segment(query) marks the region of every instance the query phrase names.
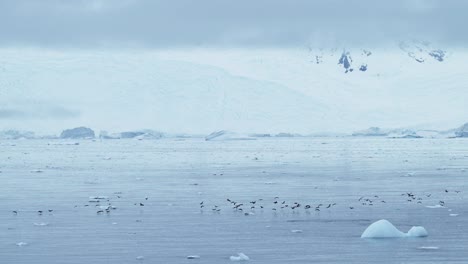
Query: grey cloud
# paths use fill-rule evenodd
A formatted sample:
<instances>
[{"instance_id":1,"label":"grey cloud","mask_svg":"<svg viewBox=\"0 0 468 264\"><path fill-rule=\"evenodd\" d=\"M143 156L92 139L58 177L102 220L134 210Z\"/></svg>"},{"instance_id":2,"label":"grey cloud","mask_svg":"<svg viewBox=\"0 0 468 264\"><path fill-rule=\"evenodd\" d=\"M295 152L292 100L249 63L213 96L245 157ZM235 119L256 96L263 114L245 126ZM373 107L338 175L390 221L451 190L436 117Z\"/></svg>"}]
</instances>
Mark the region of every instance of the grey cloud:
<instances>
[{"instance_id":1,"label":"grey cloud","mask_svg":"<svg viewBox=\"0 0 468 264\"><path fill-rule=\"evenodd\" d=\"M420 38L458 45L463 45L468 39L468 30L465 26L465 12L468 8L468 0L402 0L386 1L364 0L234 0L177 0L173 1L159 0L42 0L2 0L0 6L0 45L7 46L21 45L62 47L131 46L158 47L191 46L203 45L212 46L242 46L246 45L263 46L303 45L309 42L332 41L375 43L380 44L392 39Z\"/></svg>"},{"instance_id":2,"label":"grey cloud","mask_svg":"<svg viewBox=\"0 0 468 264\"><path fill-rule=\"evenodd\" d=\"M9 120L44 119L69 119L79 117L79 112L57 106L53 106L41 105L43 106L23 107L24 108L16 107L6 107L0 108L0 120Z\"/></svg>"}]
</instances>

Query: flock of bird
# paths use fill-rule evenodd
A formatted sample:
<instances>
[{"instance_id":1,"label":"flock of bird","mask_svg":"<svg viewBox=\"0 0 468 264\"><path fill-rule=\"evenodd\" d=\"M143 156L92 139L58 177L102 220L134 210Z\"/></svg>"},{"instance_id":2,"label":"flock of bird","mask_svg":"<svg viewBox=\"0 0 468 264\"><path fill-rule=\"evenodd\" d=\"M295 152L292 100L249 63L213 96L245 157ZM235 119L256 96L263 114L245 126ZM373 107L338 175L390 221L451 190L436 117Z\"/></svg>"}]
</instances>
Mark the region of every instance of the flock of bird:
<instances>
[{"instance_id":1,"label":"flock of bird","mask_svg":"<svg viewBox=\"0 0 468 264\"><path fill-rule=\"evenodd\" d=\"M261 199L254 200L246 202L241 202L228 198L226 200L229 208L236 212L244 212L248 215L253 211L257 209L268 209L274 211L290 209L288 210L298 210L303 208L305 210L312 210L318 212L322 210L330 209L337 206L337 202L311 204L313 203L292 202L288 202L277 196L268 201ZM83 205L85 207L96 207L96 214L108 214L117 209L117 207L112 204L111 199L107 196L90 196L87 204ZM384 204L388 202L377 195L370 196L360 196L353 205L346 207L351 210L355 209L357 205L364 206L373 206L377 203ZM422 204L424 200L422 197L434 200L431 193L427 193L419 196L410 192L405 192L400 195L409 203L413 203ZM223 206L215 204L209 206L212 212L221 212ZM146 196L143 201L140 201L133 203L134 206L143 207L145 206L144 202L150 199ZM50 215L55 211L52 209L46 210L38 210L36 214L41 215L47 211ZM206 209L207 205L204 201L200 201L199 206L202 211ZM442 192L446 194L450 192L458 194L462 191L456 190L450 191L446 189ZM446 202L443 200L436 199L439 206L445 206ZM117 192L115 195L117 199L122 198L121 193ZM19 213L19 210L13 210L12 213L16 215ZM78 207L78 204L73 207Z\"/></svg>"},{"instance_id":2,"label":"flock of bird","mask_svg":"<svg viewBox=\"0 0 468 264\"><path fill-rule=\"evenodd\" d=\"M229 198L225 199L228 204L229 208L236 212L245 212L246 215L249 215L248 211L253 211L257 209L266 209L274 211L289 209L294 210L301 208L305 210L312 210L318 212L325 209L330 209L335 206L337 206L337 202L325 203L326 204L320 203L314 204L310 203L292 202L288 202L275 196L272 200L266 201L262 199L253 200L248 202L240 202ZM377 203L381 204L385 204L388 202L377 195L370 196L360 196L353 205L346 207L352 210L359 206L373 206ZM411 192L407 192L400 195L405 198L407 203L413 203L422 204L424 200L423 197L432 199L429 201L433 201L431 192L420 196L415 195ZM208 207L214 212L221 212L221 205L215 204ZM202 211L207 209L207 203L204 201L200 201L199 206ZM447 193L452 192L457 194L461 192L457 190L451 191L445 189L442 193ZM445 206L445 200L438 200L439 206Z\"/></svg>"}]
</instances>

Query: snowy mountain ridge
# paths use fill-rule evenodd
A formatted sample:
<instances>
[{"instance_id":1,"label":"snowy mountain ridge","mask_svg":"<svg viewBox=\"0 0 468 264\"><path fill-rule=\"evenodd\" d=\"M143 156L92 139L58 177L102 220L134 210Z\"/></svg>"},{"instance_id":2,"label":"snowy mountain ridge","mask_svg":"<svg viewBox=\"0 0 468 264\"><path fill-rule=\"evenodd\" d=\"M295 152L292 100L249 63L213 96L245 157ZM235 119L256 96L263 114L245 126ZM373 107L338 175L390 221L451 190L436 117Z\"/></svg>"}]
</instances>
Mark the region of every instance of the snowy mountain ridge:
<instances>
[{"instance_id":1,"label":"snowy mountain ridge","mask_svg":"<svg viewBox=\"0 0 468 264\"><path fill-rule=\"evenodd\" d=\"M235 131L246 134L265 133L275 134L285 132L307 135L327 131L331 133L348 133L372 126L443 130L466 122L468 93L466 87L468 79L465 68L468 52L464 50L451 50L430 45L397 43L390 47L356 48L322 50L319 65L316 53L306 48L256 49L212 49L138 50L104 51L70 50L57 51L26 49L0 49L0 129L34 130L39 133L55 133L65 127L87 126L97 130L120 131L135 131L141 127L169 133L207 134L220 130ZM366 70L358 70L364 65ZM424 59L421 63L415 60Z\"/></svg>"}]
</instances>

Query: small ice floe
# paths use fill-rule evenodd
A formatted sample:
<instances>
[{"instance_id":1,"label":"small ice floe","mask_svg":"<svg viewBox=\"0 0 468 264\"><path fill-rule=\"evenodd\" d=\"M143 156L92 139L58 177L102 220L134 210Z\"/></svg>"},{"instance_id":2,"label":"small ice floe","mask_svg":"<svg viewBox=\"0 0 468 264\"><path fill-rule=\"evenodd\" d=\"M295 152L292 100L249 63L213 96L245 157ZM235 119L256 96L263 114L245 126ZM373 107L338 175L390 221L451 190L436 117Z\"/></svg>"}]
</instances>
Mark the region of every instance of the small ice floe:
<instances>
[{"instance_id":1,"label":"small ice floe","mask_svg":"<svg viewBox=\"0 0 468 264\"><path fill-rule=\"evenodd\" d=\"M20 247L26 246L29 244L25 242L20 242L15 244Z\"/></svg>"},{"instance_id":2,"label":"small ice floe","mask_svg":"<svg viewBox=\"0 0 468 264\"><path fill-rule=\"evenodd\" d=\"M33 223L35 227L36 226L48 226L49 224L44 222L40 222L38 223Z\"/></svg>"},{"instance_id":3,"label":"small ice floe","mask_svg":"<svg viewBox=\"0 0 468 264\"><path fill-rule=\"evenodd\" d=\"M291 230L292 233L302 233L303 231L304 230L300 230L296 229L298 230Z\"/></svg>"},{"instance_id":4,"label":"small ice floe","mask_svg":"<svg viewBox=\"0 0 468 264\"><path fill-rule=\"evenodd\" d=\"M405 177L411 177L415 175L415 172L410 172L406 173Z\"/></svg>"},{"instance_id":5,"label":"small ice floe","mask_svg":"<svg viewBox=\"0 0 468 264\"><path fill-rule=\"evenodd\" d=\"M138 177L134 179L137 181L142 181L145 179L143 178Z\"/></svg>"},{"instance_id":6,"label":"small ice floe","mask_svg":"<svg viewBox=\"0 0 468 264\"><path fill-rule=\"evenodd\" d=\"M403 232L397 229L393 224L386 220L382 219L373 223L365 230L361 236L361 238L393 238L416 237L424 237L428 236L428 234L424 227L418 226L414 226L406 233Z\"/></svg>"},{"instance_id":7,"label":"small ice floe","mask_svg":"<svg viewBox=\"0 0 468 264\"><path fill-rule=\"evenodd\" d=\"M191 255L187 256L187 259L200 259L200 256L196 255Z\"/></svg>"},{"instance_id":8,"label":"small ice floe","mask_svg":"<svg viewBox=\"0 0 468 264\"><path fill-rule=\"evenodd\" d=\"M110 210L111 208L111 206L110 205L107 205L103 206L99 206L100 209L105 210Z\"/></svg>"},{"instance_id":9,"label":"small ice floe","mask_svg":"<svg viewBox=\"0 0 468 264\"><path fill-rule=\"evenodd\" d=\"M115 222L110 223L113 225L117 225L119 223Z\"/></svg>"},{"instance_id":10,"label":"small ice floe","mask_svg":"<svg viewBox=\"0 0 468 264\"><path fill-rule=\"evenodd\" d=\"M247 261L251 259L246 255L243 253L238 253L238 255L236 256L230 256L230 260L233 261Z\"/></svg>"},{"instance_id":11,"label":"small ice floe","mask_svg":"<svg viewBox=\"0 0 468 264\"><path fill-rule=\"evenodd\" d=\"M251 212L247 212L243 214L247 216L251 215L255 215L255 213Z\"/></svg>"},{"instance_id":12,"label":"small ice floe","mask_svg":"<svg viewBox=\"0 0 468 264\"><path fill-rule=\"evenodd\" d=\"M424 250L438 250L439 248L440 247L432 246L420 246L422 247L418 247L417 249Z\"/></svg>"},{"instance_id":13,"label":"small ice floe","mask_svg":"<svg viewBox=\"0 0 468 264\"><path fill-rule=\"evenodd\" d=\"M111 160L113 158L109 157L104 157L103 160Z\"/></svg>"},{"instance_id":14,"label":"small ice floe","mask_svg":"<svg viewBox=\"0 0 468 264\"><path fill-rule=\"evenodd\" d=\"M144 256L137 256L136 259L139 260L144 260Z\"/></svg>"},{"instance_id":15,"label":"small ice floe","mask_svg":"<svg viewBox=\"0 0 468 264\"><path fill-rule=\"evenodd\" d=\"M443 208L443 206L439 204L435 204L437 205L429 205L425 207L427 208L434 209L439 208Z\"/></svg>"},{"instance_id":16,"label":"small ice floe","mask_svg":"<svg viewBox=\"0 0 468 264\"><path fill-rule=\"evenodd\" d=\"M454 217L458 216L460 214L456 214L452 213L453 214L449 214L449 216Z\"/></svg>"}]
</instances>

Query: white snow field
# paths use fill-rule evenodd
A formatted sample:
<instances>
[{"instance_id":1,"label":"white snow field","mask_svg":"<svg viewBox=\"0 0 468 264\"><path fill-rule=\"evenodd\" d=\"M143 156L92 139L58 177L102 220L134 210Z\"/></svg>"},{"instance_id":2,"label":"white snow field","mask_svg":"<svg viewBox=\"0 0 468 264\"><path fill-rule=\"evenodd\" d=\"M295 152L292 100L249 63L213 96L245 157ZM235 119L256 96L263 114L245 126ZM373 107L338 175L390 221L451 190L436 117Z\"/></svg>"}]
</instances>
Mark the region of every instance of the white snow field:
<instances>
[{"instance_id":1,"label":"white snow field","mask_svg":"<svg viewBox=\"0 0 468 264\"><path fill-rule=\"evenodd\" d=\"M54 145L48 140L0 141L0 263L35 264L214 263L232 263L230 256L237 260L240 252L249 257L248 263L282 264L292 263L465 263L468 259L468 235L467 184L468 144L467 139L316 138L266 138L242 141L207 141L199 139L121 140L79 140L72 143L58 139ZM396 239L362 239L361 235L368 226L380 219L386 219L401 230L407 231L413 226L424 226L429 233L427 237ZM436 209L426 208L437 204L441 207Z\"/></svg>"},{"instance_id":2,"label":"white snow field","mask_svg":"<svg viewBox=\"0 0 468 264\"><path fill-rule=\"evenodd\" d=\"M326 132L333 133L348 133L374 126L382 128L416 128L446 130L465 124L468 111L465 103L468 99L466 66L468 51L423 43L395 43L383 48L338 46L334 49L302 48L266 49L202 49L91 51L82 50L0 49L0 116L5 122L0 123L0 129L16 129L48 134L56 134L63 129L81 125L92 128L96 131L134 131L145 128L172 133L185 133L207 135L214 131L226 130L242 133L277 133L284 132L305 134ZM344 54L352 59L353 72L346 73L339 61ZM431 51L445 52L442 62L436 59ZM367 71L358 70L363 63L367 65ZM421 46L426 54L416 54ZM316 62L317 56L321 56L320 63Z\"/></svg>"}]
</instances>

